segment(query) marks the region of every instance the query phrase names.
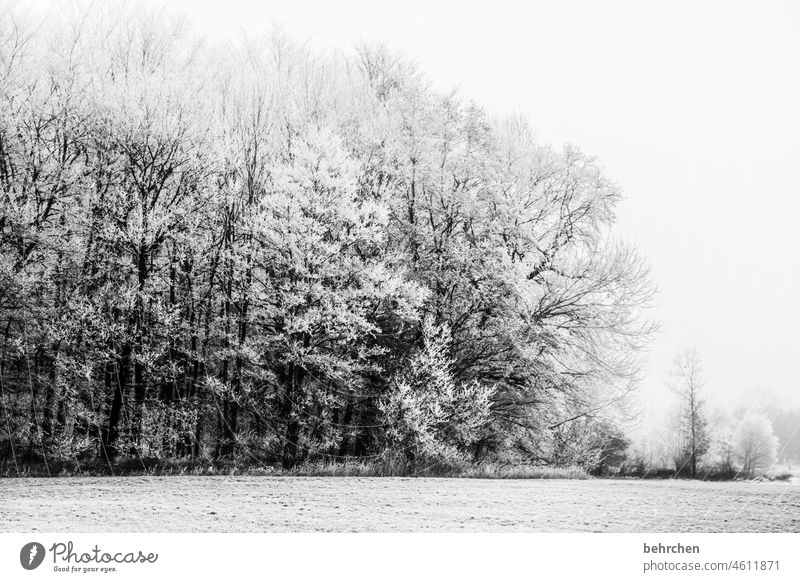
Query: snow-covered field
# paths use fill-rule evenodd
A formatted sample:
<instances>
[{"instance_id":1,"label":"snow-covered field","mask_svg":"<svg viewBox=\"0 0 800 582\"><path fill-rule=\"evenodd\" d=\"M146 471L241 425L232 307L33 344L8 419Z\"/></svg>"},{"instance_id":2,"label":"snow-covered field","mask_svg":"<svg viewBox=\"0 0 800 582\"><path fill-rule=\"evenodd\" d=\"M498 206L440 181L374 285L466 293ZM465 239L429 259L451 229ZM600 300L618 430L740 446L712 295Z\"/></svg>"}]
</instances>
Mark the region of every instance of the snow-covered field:
<instances>
[{"instance_id":1,"label":"snow-covered field","mask_svg":"<svg viewBox=\"0 0 800 582\"><path fill-rule=\"evenodd\" d=\"M95 478L0 479L0 531L141 532L404 531L467 531L712 532L800 532L800 485L784 483L718 483L677 481L545 480L481 480L473 479L282 477L101 477Z\"/></svg>"}]
</instances>

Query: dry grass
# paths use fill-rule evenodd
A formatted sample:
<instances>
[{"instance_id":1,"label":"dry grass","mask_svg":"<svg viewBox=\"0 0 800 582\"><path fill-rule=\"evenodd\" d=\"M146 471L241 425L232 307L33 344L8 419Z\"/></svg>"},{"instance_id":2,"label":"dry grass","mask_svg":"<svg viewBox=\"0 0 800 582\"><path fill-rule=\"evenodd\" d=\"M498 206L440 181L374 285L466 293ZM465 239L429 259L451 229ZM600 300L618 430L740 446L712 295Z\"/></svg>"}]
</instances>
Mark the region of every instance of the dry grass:
<instances>
[{"instance_id":1,"label":"dry grass","mask_svg":"<svg viewBox=\"0 0 800 582\"><path fill-rule=\"evenodd\" d=\"M95 461L88 463L53 463L46 465L42 463L23 465L18 469L7 466L0 477L80 477L103 476L215 476L220 475L334 477L432 477L494 479L586 479L590 477L586 471L578 467L552 467L493 463L443 462L418 463L414 465L387 459L364 460L358 459L337 462L321 461L306 462L290 470L285 470L273 464L237 460L200 460L122 459L112 465L105 464Z\"/></svg>"},{"instance_id":2,"label":"dry grass","mask_svg":"<svg viewBox=\"0 0 800 582\"><path fill-rule=\"evenodd\" d=\"M455 464L431 463L421 466L411 466L386 463L357 461L345 463L333 463L327 462L307 463L287 473L293 476L338 477L352 476L357 477L433 477L489 479L586 479L590 477L586 471L577 467L548 467L525 465L512 465L493 463L471 464L467 463Z\"/></svg>"}]
</instances>

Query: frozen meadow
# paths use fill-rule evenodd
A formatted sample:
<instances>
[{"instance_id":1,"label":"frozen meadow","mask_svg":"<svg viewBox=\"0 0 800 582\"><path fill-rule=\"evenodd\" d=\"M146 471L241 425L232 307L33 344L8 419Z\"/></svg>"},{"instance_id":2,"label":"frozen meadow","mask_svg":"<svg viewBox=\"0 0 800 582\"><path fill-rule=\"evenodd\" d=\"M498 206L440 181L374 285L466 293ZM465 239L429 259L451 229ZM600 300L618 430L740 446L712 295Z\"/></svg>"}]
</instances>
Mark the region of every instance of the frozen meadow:
<instances>
[{"instance_id":1,"label":"frozen meadow","mask_svg":"<svg viewBox=\"0 0 800 582\"><path fill-rule=\"evenodd\" d=\"M420 478L240 477L139 477L0 479L0 532L59 531L82 532L472 532L800 532L800 487L797 483L747 482L706 482L674 480L506 480Z\"/></svg>"}]
</instances>

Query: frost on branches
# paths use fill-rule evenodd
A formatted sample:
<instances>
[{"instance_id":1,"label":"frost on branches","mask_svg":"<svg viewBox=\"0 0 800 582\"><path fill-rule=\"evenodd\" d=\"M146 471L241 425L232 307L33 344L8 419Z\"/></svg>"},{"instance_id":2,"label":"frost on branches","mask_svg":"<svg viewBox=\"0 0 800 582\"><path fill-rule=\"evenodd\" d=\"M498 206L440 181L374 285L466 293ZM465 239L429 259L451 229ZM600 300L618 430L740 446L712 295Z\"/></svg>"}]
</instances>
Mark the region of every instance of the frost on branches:
<instances>
[{"instance_id":1,"label":"frost on branches","mask_svg":"<svg viewBox=\"0 0 800 582\"><path fill-rule=\"evenodd\" d=\"M481 438L491 419L490 408L493 386L482 385L475 380L460 383L453 377L453 363L449 355L451 337L446 325L436 326L432 317L426 317L422 323L421 336L422 346L413 354L403 370L393 380L390 392L379 405L387 420L386 439L390 451L403 456L412 464L420 460L457 460L467 448Z\"/></svg>"},{"instance_id":2,"label":"frost on branches","mask_svg":"<svg viewBox=\"0 0 800 582\"><path fill-rule=\"evenodd\" d=\"M646 267L630 246L612 235L618 191L593 160L570 145L558 150L537 143L526 121L494 118L454 94L434 92L417 68L383 48L362 47L345 56L320 54L276 36L220 47L204 42L176 18L130 5L101 5L74 23L54 13L43 24L28 22L19 9L0 8L0 450L4 464L110 462L126 458L197 459L220 458L293 467L306 461L335 462L350 459L395 459L407 466L443 461L597 465L623 417L619 409L638 379L638 353L654 329L642 316L652 292ZM584 433L595 426L604 427L602 443Z\"/></svg>"}]
</instances>

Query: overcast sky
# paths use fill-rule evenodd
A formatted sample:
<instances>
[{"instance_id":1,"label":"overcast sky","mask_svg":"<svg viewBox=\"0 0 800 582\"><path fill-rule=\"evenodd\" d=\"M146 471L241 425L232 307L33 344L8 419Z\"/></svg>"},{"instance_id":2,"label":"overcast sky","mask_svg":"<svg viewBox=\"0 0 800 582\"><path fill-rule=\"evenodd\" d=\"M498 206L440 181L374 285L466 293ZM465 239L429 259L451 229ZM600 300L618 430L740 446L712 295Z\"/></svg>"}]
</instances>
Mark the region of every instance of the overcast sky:
<instances>
[{"instance_id":1,"label":"overcast sky","mask_svg":"<svg viewBox=\"0 0 800 582\"><path fill-rule=\"evenodd\" d=\"M463 97L473 99L495 114L522 113L532 120L541 141L557 145L570 142L596 157L626 194L619 212L618 234L637 243L652 266L652 275L660 290L652 313L664 326L649 355L643 392L651 404L660 401L670 361L678 350L695 345L704 363L710 396L719 403L761 403L763 391L782 404L800 405L800 227L797 215L800 203L800 2L618 1L438 2L434 0L359 1L165 0L190 15L201 30L218 37L280 25L295 40L348 50L358 41L381 41L415 59L435 84L443 88L460 87Z\"/></svg>"}]
</instances>

